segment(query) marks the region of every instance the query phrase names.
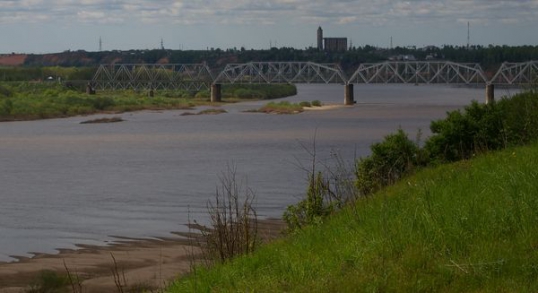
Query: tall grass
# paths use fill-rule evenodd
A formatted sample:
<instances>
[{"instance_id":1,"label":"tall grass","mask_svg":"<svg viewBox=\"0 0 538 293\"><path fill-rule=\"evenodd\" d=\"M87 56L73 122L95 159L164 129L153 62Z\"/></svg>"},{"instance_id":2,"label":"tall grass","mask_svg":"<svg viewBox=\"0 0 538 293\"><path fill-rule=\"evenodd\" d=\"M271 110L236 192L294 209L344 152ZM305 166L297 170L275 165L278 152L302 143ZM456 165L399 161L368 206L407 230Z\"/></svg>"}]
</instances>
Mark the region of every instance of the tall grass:
<instances>
[{"instance_id":1,"label":"tall grass","mask_svg":"<svg viewBox=\"0 0 538 293\"><path fill-rule=\"evenodd\" d=\"M170 292L415 292L536 292L538 288L538 195L538 144L481 156L475 159L423 170L399 183L380 191L373 196L360 199L333 216L324 225L305 228L292 237L264 247L249 257L240 258L227 265L218 266L212 270L198 270L196 276L178 280L169 288Z\"/></svg>"}]
</instances>

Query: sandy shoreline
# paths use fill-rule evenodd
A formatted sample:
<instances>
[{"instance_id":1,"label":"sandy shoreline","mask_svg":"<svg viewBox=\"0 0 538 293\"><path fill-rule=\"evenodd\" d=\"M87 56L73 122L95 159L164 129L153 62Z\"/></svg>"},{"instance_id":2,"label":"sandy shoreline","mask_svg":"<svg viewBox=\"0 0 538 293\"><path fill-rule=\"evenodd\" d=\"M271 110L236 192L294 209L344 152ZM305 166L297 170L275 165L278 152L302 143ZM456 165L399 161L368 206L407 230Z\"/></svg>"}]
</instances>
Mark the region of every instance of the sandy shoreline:
<instances>
[{"instance_id":1,"label":"sandy shoreline","mask_svg":"<svg viewBox=\"0 0 538 293\"><path fill-rule=\"evenodd\" d=\"M347 106L343 104L326 104L326 105L310 107L304 107L302 108L306 111L313 111L330 110L342 108Z\"/></svg>"},{"instance_id":2,"label":"sandy shoreline","mask_svg":"<svg viewBox=\"0 0 538 293\"><path fill-rule=\"evenodd\" d=\"M188 273L192 264L200 255L200 250L197 245L200 235L196 233L173 233L176 235L169 238L153 239L131 239L127 238L109 246L92 246L80 245L78 250L63 249L57 254L37 254L30 258L20 257L18 262L0 263L0 292L15 293L24 292L43 270L50 270L66 275L66 266L71 274L77 275L83 280L81 284L85 293L112 292L117 292L116 285L113 274L114 263L113 256L119 271L124 274L128 288L133 286L151 289L162 288L177 276ZM282 220L261 220L258 225L259 235L266 241L279 237L284 226Z\"/></svg>"}]
</instances>

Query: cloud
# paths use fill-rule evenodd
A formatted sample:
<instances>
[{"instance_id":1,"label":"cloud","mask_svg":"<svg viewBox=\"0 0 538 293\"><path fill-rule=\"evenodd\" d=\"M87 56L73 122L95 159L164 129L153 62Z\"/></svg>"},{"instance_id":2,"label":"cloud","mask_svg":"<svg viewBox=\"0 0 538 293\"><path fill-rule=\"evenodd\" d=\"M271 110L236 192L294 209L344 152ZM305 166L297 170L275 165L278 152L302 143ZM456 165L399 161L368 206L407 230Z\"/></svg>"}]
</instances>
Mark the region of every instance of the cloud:
<instances>
[{"instance_id":1,"label":"cloud","mask_svg":"<svg viewBox=\"0 0 538 293\"><path fill-rule=\"evenodd\" d=\"M93 22L98 23L124 21L169 24L181 23L186 24L241 24L246 25L279 23L284 22L292 24L324 24L328 23L345 25L354 24L363 24L378 25L407 23L418 24L448 22L463 20L484 23L507 23L511 24L528 22L534 22L538 17L538 0L414 0L290 0L199 0L195 1L183 0L113 0L109 1L103 0L0 0L0 23L35 22L45 19L71 23L78 22L84 23Z\"/></svg>"}]
</instances>

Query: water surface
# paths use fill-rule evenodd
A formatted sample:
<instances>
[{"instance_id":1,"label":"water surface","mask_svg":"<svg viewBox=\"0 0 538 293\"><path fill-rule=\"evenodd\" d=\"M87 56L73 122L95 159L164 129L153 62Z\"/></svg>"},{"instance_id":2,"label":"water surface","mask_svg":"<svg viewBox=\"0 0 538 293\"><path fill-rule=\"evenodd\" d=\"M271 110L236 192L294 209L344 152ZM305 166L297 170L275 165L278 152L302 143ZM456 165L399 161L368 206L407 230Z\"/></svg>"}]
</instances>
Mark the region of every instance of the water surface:
<instances>
[{"instance_id":1,"label":"water surface","mask_svg":"<svg viewBox=\"0 0 538 293\"><path fill-rule=\"evenodd\" d=\"M311 158L307 150L313 150L313 141L319 161L328 163L335 152L350 163L354 157L368 154L370 144L400 127L414 135L419 127L427 136L429 121L443 117L446 111L459 108L473 100L483 101L485 89L455 88L446 86L362 85L355 87L356 106L323 111L310 111L297 115L271 115L241 112L259 107L266 102L249 102L223 106L229 113L218 115L180 116L185 111L143 112L119 114L126 122L105 124L81 124L79 122L107 115L35 121L0 123L0 236L0 261L9 261L13 255L28 256L30 252L55 252L55 248L74 248L76 244L106 244L114 240L114 235L126 237L166 237L172 231L185 231L189 217L205 223L207 201L213 197L221 175L230 164L236 166L238 177L255 192L257 213L263 217L279 217L287 205L297 202L304 192L306 175L300 166L309 166ZM343 104L343 85L298 85L299 95L284 99L294 102L318 100L325 104Z\"/></svg>"}]
</instances>

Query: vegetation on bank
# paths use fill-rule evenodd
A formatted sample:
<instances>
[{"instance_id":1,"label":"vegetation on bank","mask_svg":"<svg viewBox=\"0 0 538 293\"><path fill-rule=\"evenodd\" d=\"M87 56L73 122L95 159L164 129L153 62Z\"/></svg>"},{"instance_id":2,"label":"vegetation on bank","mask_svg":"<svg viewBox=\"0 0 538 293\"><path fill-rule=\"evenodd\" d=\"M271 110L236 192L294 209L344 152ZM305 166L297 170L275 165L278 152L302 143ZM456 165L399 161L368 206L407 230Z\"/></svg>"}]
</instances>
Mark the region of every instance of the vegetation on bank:
<instances>
[{"instance_id":1,"label":"vegetation on bank","mask_svg":"<svg viewBox=\"0 0 538 293\"><path fill-rule=\"evenodd\" d=\"M305 108L321 107L322 105L319 100L315 100L311 102L305 101L297 103L292 103L288 101L270 102L263 106L258 109L248 110L246 112L256 113L277 114L296 114L304 112Z\"/></svg>"},{"instance_id":2,"label":"vegetation on bank","mask_svg":"<svg viewBox=\"0 0 538 293\"><path fill-rule=\"evenodd\" d=\"M537 252L538 230L536 223L538 207L538 185L536 181L536 166L538 162L538 144L530 147L515 148L465 161L423 170L391 187L382 190L372 196L362 198L332 216L318 226L307 226L290 237L263 247L249 257L240 257L224 265L217 265L211 269L197 268L189 277L177 280L167 292L390 292L535 292L538 288Z\"/></svg>"},{"instance_id":3,"label":"vegetation on bank","mask_svg":"<svg viewBox=\"0 0 538 293\"><path fill-rule=\"evenodd\" d=\"M209 91L205 90L195 92L180 90L159 90L155 92L153 97L149 97L148 91L135 91L131 90L99 92L95 95L88 95L82 91L57 82L14 82L12 83L0 83L0 121L32 120L83 115L106 112L113 113L142 110L171 109L189 109L195 106L210 104L209 97ZM270 99L288 96L297 94L295 86L286 84L287 85L245 85L223 86L223 101L232 102L248 99Z\"/></svg>"},{"instance_id":4,"label":"vegetation on bank","mask_svg":"<svg viewBox=\"0 0 538 293\"><path fill-rule=\"evenodd\" d=\"M266 113L285 114L295 114L303 112L303 106L299 104L295 103L291 103L287 101L282 101L280 102L271 102L263 106L257 110L252 111L255 112Z\"/></svg>"},{"instance_id":5,"label":"vegetation on bank","mask_svg":"<svg viewBox=\"0 0 538 293\"><path fill-rule=\"evenodd\" d=\"M189 277L177 280L170 288L169 292L251 291L256 292L281 291L291 292L422 291L494 291L533 292L538 289L537 250L538 184L535 167L538 162L538 93L530 91L489 105L473 103L462 111L449 112L446 118L431 123L432 136L422 144L419 137L413 142L401 129L372 146L372 155L358 160L355 167L355 178L350 178L340 170L324 172L311 170L310 182L304 199L286 210L284 217L293 235L261 249L247 257L240 257L224 265L220 264L211 269L197 267Z\"/></svg>"},{"instance_id":6,"label":"vegetation on bank","mask_svg":"<svg viewBox=\"0 0 538 293\"><path fill-rule=\"evenodd\" d=\"M0 67L0 82L17 82L28 81L26 82L35 81L53 81L57 82L59 78L62 81L87 81L92 79L98 67L71 67L49 66L33 66L31 67Z\"/></svg>"}]
</instances>

